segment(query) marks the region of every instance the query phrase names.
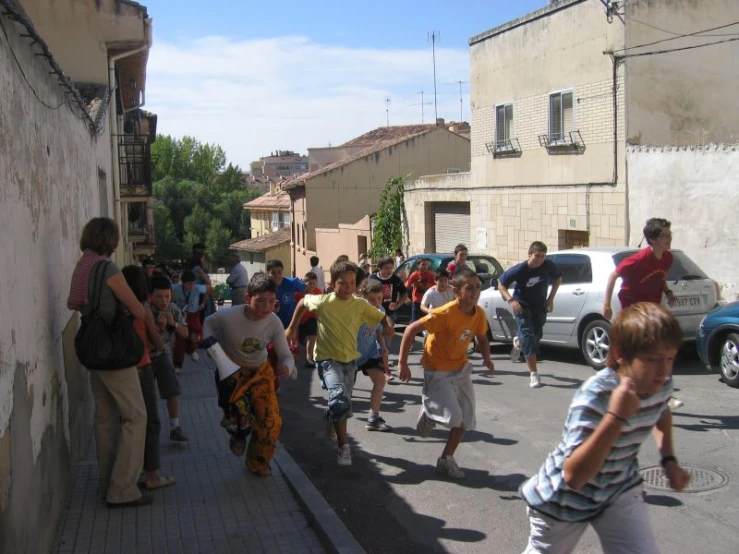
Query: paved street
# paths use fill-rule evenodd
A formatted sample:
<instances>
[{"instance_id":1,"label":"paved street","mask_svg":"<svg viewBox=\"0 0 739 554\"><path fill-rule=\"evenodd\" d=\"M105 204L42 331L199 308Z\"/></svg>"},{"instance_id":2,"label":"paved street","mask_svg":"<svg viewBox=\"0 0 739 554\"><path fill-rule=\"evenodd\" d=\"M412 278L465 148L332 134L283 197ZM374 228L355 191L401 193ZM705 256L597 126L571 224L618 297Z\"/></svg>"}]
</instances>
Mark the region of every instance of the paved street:
<instances>
[{"instance_id":1,"label":"paved street","mask_svg":"<svg viewBox=\"0 0 739 554\"><path fill-rule=\"evenodd\" d=\"M369 380L360 374L355 393L355 418L348 423L356 458L352 468L337 468L334 447L325 437L325 427L321 417L326 398L314 370L303 369L298 381L282 392L281 401L286 422L281 440L368 552L474 552L517 553L523 550L528 532L524 506L517 494L518 485L535 471L559 439L568 403L581 381L592 374L577 352L546 348L540 368L544 388L530 390L524 364L511 363L506 346L494 346L495 378L486 377L481 366L475 375L478 430L468 433L455 458L468 475L464 482L449 482L435 474L434 465L446 435L437 429L429 440L418 439L414 427L420 399L419 342L411 359L414 378L409 384L390 384L387 389L384 418L394 427L394 433L369 433L364 428L370 388ZM675 372L678 395L686 404L675 417L675 438L678 457L683 465L718 469L729 477L728 484L714 491L680 494L648 487L651 518L664 554L715 554L735 552L739 536L739 504L734 483L739 481L739 417L736 412L739 392L719 382L717 374L707 374L693 354L680 359ZM588 530L577 550L582 553L601 552L595 534ZM651 439L642 450L642 466L658 465L658 455ZM709 484L711 474L697 473L695 477ZM480 366L477 354L472 360Z\"/></svg>"}]
</instances>

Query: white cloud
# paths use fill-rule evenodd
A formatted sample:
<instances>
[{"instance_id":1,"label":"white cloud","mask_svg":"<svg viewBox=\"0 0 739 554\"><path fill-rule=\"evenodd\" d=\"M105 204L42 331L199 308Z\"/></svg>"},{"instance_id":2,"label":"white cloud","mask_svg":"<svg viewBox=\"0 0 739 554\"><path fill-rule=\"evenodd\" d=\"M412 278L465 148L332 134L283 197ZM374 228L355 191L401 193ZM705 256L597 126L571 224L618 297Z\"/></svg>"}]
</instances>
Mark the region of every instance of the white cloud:
<instances>
[{"instance_id":1,"label":"white cloud","mask_svg":"<svg viewBox=\"0 0 739 554\"><path fill-rule=\"evenodd\" d=\"M433 72L431 48L412 50L356 48L321 45L305 37L291 36L260 40L236 41L216 36L196 38L187 44L154 42L147 69L147 108L159 115L158 132L178 136L191 135L204 142L218 143L225 149L229 160L247 169L250 162L277 149L290 149L305 153L308 147L336 145L386 123L385 98L390 97L390 125L421 123L421 90L424 90L424 102L433 102ZM459 89L454 80L468 80L469 57L467 51L440 48L436 50L439 118L459 120ZM434 105L424 105L424 122L430 123L434 116ZM469 98L464 85L464 115L469 118Z\"/></svg>"}]
</instances>

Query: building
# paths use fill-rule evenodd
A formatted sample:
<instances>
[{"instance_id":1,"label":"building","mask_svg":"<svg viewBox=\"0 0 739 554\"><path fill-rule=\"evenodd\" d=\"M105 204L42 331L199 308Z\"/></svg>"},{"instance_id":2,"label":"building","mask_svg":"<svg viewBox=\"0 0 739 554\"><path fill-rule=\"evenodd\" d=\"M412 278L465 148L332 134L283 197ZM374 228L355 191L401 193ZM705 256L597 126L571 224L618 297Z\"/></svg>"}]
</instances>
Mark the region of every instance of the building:
<instances>
[{"instance_id":1,"label":"building","mask_svg":"<svg viewBox=\"0 0 739 554\"><path fill-rule=\"evenodd\" d=\"M726 71L738 54L736 42L709 43L723 40L706 31L739 19L739 4L726 0L710 0L699 4L685 0L633 0L607 15L602 3L580 0L559 0L542 9L470 38L470 70L472 114L472 168L468 175L426 176L406 186L410 253L440 250L439 238L454 233L454 240L442 239L443 250L456 241L467 243L473 251L490 252L507 265L524 258L531 241L542 240L551 248L608 245L638 245L645 219L658 215L673 220L675 236L694 237L695 245L687 251L713 278L729 277L728 262L719 271L716 257L698 244L715 241L714 218L705 217L703 234L695 234L694 202L679 206L687 198L715 198L710 186L671 195L652 178L636 172L636 160L644 161L649 153L656 164L654 148L698 148L709 142L737 142L739 115L726 108L736 91L736 72ZM674 182L681 168L678 163L663 177ZM724 179L719 188L726 193L734 190ZM726 237L727 251L736 247L735 239ZM709 171L714 177L719 167L715 165Z\"/></svg>"},{"instance_id":2,"label":"building","mask_svg":"<svg viewBox=\"0 0 739 554\"><path fill-rule=\"evenodd\" d=\"M291 231L290 227L284 227L276 232L237 242L230 245L230 249L235 251L241 256L241 262L247 269L250 276L257 272L266 272L266 262L271 259L280 259L283 263L283 274L290 275L292 271L290 243Z\"/></svg>"},{"instance_id":3,"label":"building","mask_svg":"<svg viewBox=\"0 0 739 554\"><path fill-rule=\"evenodd\" d=\"M337 147L340 159L290 181L282 187L290 193L293 224L292 246L293 266L298 275L310 269L309 258L316 254L326 260L325 254L317 250L317 234L319 229L340 229L341 225L354 226L378 209L381 195L387 182L392 178L436 173L465 171L469 169L470 141L457 133L451 132L442 120L437 124L380 127ZM359 235L353 230L334 236L334 245L355 260L371 246L371 233L369 229Z\"/></svg>"},{"instance_id":4,"label":"building","mask_svg":"<svg viewBox=\"0 0 739 554\"><path fill-rule=\"evenodd\" d=\"M14 131L0 134L0 172L4 177L0 215L2 249L12 262L0 287L4 315L0 329L0 552L50 552L55 546L55 534L70 491L75 466L90 444L93 408L88 371L79 364L73 346L80 318L65 307L72 273L79 255L79 239L83 226L90 218L103 215L125 223L129 217L122 194L118 146L125 124L142 104L147 51L151 41L151 23L145 7L129 0L0 0L0 91L0 127ZM133 253L125 224L121 226L124 239L116 261L123 265ZM140 133L152 120L142 114Z\"/></svg>"},{"instance_id":5,"label":"building","mask_svg":"<svg viewBox=\"0 0 739 554\"><path fill-rule=\"evenodd\" d=\"M268 156L263 157L259 160L250 164L252 175L255 177L267 177L274 181L277 181L283 178L293 178L307 172L309 167L307 156L303 156L292 151L287 150L273 152Z\"/></svg>"},{"instance_id":6,"label":"building","mask_svg":"<svg viewBox=\"0 0 739 554\"><path fill-rule=\"evenodd\" d=\"M279 185L275 183L270 183L270 190L264 194L257 198L244 204L244 210L248 212L250 216L250 237L255 238L276 232L283 228L290 227L292 222L290 210L290 199L288 194L280 189Z\"/></svg>"}]
</instances>

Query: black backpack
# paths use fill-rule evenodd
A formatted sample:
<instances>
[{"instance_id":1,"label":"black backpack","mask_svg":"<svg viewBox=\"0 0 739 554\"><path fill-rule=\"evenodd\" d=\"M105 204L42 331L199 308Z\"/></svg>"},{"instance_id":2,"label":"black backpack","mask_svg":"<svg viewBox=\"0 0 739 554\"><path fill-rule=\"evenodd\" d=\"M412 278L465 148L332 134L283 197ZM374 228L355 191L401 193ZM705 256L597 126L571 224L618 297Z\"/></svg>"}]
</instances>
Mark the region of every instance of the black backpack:
<instances>
[{"instance_id":1,"label":"black backpack","mask_svg":"<svg viewBox=\"0 0 739 554\"><path fill-rule=\"evenodd\" d=\"M144 355L144 345L133 325L133 319L125 314L119 301L113 320L109 323L99 315L100 300L104 281L105 269L110 262L101 262L95 265L93 284L93 308L89 315L82 317L81 325L75 337L75 350L79 360L88 370L114 370L135 367Z\"/></svg>"}]
</instances>

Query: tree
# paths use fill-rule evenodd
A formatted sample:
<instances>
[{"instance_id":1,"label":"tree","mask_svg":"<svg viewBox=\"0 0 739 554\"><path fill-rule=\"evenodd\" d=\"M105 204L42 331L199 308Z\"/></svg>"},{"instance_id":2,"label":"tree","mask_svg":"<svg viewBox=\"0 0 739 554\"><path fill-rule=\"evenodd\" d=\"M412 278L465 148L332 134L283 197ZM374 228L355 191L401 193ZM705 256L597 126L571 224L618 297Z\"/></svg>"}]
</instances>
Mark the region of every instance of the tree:
<instances>
[{"instance_id":1,"label":"tree","mask_svg":"<svg viewBox=\"0 0 739 554\"><path fill-rule=\"evenodd\" d=\"M216 267L224 266L227 264L229 255L229 247L232 242L232 232L224 227L219 219L215 219L210 222L209 227L206 233L205 241L209 258Z\"/></svg>"},{"instance_id":2,"label":"tree","mask_svg":"<svg viewBox=\"0 0 739 554\"><path fill-rule=\"evenodd\" d=\"M376 258L386 255L391 255L397 249L402 249L402 244L404 232L405 208L403 200L404 188L406 177L391 178L386 184L381 196L379 209L372 219L373 225L372 246L369 252L371 257Z\"/></svg>"},{"instance_id":3,"label":"tree","mask_svg":"<svg viewBox=\"0 0 739 554\"><path fill-rule=\"evenodd\" d=\"M182 240L178 237L169 211L166 206L157 206L154 210L154 220L156 240L156 257L158 261L182 260L186 258L187 253Z\"/></svg>"}]
</instances>

